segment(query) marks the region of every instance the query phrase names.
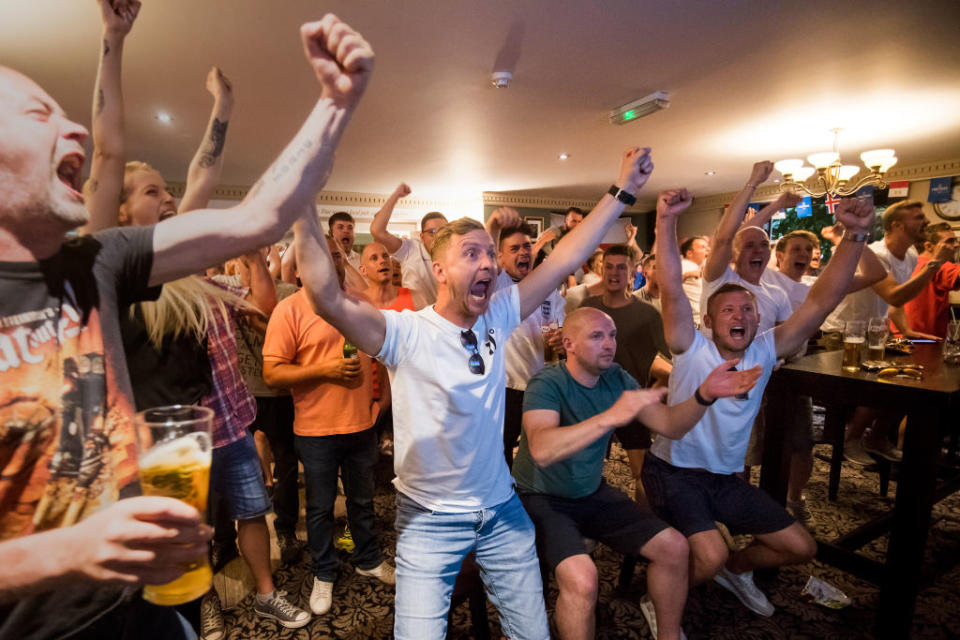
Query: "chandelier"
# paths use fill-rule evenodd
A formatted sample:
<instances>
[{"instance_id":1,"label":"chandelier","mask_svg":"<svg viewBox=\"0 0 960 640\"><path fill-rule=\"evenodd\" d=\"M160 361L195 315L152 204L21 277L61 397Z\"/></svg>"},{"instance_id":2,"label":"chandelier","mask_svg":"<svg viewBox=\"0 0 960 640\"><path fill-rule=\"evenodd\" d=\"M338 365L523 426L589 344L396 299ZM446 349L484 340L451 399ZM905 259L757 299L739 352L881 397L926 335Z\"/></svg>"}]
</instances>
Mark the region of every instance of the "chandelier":
<instances>
[{"instance_id":1,"label":"chandelier","mask_svg":"<svg viewBox=\"0 0 960 640\"><path fill-rule=\"evenodd\" d=\"M868 172L856 181L850 180L863 171L859 165L842 164L839 149L839 128L830 129L834 135L833 151L815 153L806 157L812 166L805 166L802 159L786 159L776 162L774 166L784 177L781 187L781 191L805 192L814 197L832 196L839 197L852 195L865 186L870 185L881 189L886 187L885 174L897 161L894 149L879 149L866 151L859 155ZM815 174L812 186L807 182Z\"/></svg>"}]
</instances>

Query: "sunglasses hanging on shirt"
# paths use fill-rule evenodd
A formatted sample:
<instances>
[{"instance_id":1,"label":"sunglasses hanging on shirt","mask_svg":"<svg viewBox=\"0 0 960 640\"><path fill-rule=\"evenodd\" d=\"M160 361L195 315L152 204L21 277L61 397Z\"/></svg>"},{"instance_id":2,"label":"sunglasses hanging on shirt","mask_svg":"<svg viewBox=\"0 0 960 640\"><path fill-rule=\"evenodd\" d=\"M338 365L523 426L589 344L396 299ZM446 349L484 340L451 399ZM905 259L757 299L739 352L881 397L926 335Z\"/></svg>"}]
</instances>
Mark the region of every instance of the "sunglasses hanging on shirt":
<instances>
[{"instance_id":1,"label":"sunglasses hanging on shirt","mask_svg":"<svg viewBox=\"0 0 960 640\"><path fill-rule=\"evenodd\" d=\"M461 330L460 339L461 345L466 349L473 351L468 360L468 366L471 373L478 375L483 375L485 371L485 366L482 358L479 352L477 339L472 330Z\"/></svg>"}]
</instances>

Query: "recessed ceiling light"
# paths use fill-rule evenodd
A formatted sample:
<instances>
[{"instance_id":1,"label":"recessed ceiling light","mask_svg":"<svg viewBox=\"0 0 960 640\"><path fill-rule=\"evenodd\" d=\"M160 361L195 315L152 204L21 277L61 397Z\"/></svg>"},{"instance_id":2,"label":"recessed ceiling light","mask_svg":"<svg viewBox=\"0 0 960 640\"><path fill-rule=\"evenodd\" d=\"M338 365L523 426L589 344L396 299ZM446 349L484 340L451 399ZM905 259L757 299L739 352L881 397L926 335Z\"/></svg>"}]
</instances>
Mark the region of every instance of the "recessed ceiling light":
<instances>
[{"instance_id":1,"label":"recessed ceiling light","mask_svg":"<svg viewBox=\"0 0 960 640\"><path fill-rule=\"evenodd\" d=\"M712 176L716 174L716 171L714 170L709 170L704 172L704 174L708 176Z\"/></svg>"},{"instance_id":2,"label":"recessed ceiling light","mask_svg":"<svg viewBox=\"0 0 960 640\"><path fill-rule=\"evenodd\" d=\"M156 113L155 118L162 123L167 124L171 123L173 119L169 113L163 112L161 111Z\"/></svg>"},{"instance_id":3,"label":"recessed ceiling light","mask_svg":"<svg viewBox=\"0 0 960 640\"><path fill-rule=\"evenodd\" d=\"M565 153L560 153L558 157L561 160L566 160L569 158L569 154Z\"/></svg>"}]
</instances>

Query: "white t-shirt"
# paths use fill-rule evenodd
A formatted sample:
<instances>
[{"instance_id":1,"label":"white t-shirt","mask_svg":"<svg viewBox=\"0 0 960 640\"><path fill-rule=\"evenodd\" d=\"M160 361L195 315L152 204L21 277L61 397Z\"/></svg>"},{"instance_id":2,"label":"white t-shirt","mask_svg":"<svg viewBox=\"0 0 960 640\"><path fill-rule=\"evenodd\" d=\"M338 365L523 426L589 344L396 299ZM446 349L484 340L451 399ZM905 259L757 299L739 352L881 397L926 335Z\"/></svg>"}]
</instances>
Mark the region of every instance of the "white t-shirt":
<instances>
[{"instance_id":1,"label":"white t-shirt","mask_svg":"<svg viewBox=\"0 0 960 640\"><path fill-rule=\"evenodd\" d=\"M386 323L385 343L376 357L388 369L393 397L395 488L429 510L445 512L468 512L493 507L509 499L513 492L511 476L503 456L503 432L505 389L505 345L510 334L520 322L520 304L517 286L512 286L494 293L486 313L472 327L485 368L483 375L473 374L467 364L472 351L462 346L460 339L462 329L439 315L432 306L415 312L382 310Z\"/></svg>"},{"instance_id":2,"label":"white t-shirt","mask_svg":"<svg viewBox=\"0 0 960 640\"><path fill-rule=\"evenodd\" d=\"M682 283L683 290L689 300L693 314L694 319L698 326L702 324L700 320L701 316L700 309L703 284L703 279L702 277L694 279L684 279ZM684 273L695 271L702 273L702 267L694 262L687 259L683 258L681 262L681 272Z\"/></svg>"},{"instance_id":3,"label":"white t-shirt","mask_svg":"<svg viewBox=\"0 0 960 640\"><path fill-rule=\"evenodd\" d=\"M651 445L651 453L676 467L705 469L718 474L731 474L742 470L754 420L759 410L766 385L777 361L773 329L758 334L743 355L737 369L748 369L760 364L763 370L754 388L749 391L747 399L721 398L708 408L698 423L678 441L659 435ZM669 401L672 406L688 400L713 369L725 362L714 344L697 330L693 343L686 352L673 355L673 367L669 383Z\"/></svg>"},{"instance_id":4,"label":"white t-shirt","mask_svg":"<svg viewBox=\"0 0 960 640\"><path fill-rule=\"evenodd\" d=\"M845 321L858 320L866 321L874 317L887 317L889 306L884 299L874 292L871 286L859 291L846 295L821 326L823 331L843 331ZM917 263L918 255L913 247L909 248L902 261L892 255L886 245L885 241L881 239L868 245L888 272L900 285L909 280Z\"/></svg>"},{"instance_id":5,"label":"white t-shirt","mask_svg":"<svg viewBox=\"0 0 960 640\"><path fill-rule=\"evenodd\" d=\"M401 238L401 246L393 255L401 264L402 286L411 290L414 305L418 310L430 306L437 300L437 284L432 269L432 260L421 240Z\"/></svg>"},{"instance_id":6,"label":"white t-shirt","mask_svg":"<svg viewBox=\"0 0 960 640\"><path fill-rule=\"evenodd\" d=\"M799 282L792 279L778 270L766 268L761 277L761 283L765 282L769 284L780 288L785 292L791 305L791 308L794 312L803 302L809 293L811 285L803 281Z\"/></svg>"},{"instance_id":7,"label":"white t-shirt","mask_svg":"<svg viewBox=\"0 0 960 640\"><path fill-rule=\"evenodd\" d=\"M564 316L564 298L554 289L535 311L525 318L510 336L506 343L506 387L523 391L531 377L545 366L543 353L544 347L541 326L555 321L562 327ZM511 276L506 271L501 270L497 283L498 290L515 285Z\"/></svg>"},{"instance_id":8,"label":"white t-shirt","mask_svg":"<svg viewBox=\"0 0 960 640\"><path fill-rule=\"evenodd\" d=\"M347 262L355 269L359 271L360 266L362 263L362 254L355 250L351 250L351 252L346 255Z\"/></svg>"},{"instance_id":9,"label":"white t-shirt","mask_svg":"<svg viewBox=\"0 0 960 640\"><path fill-rule=\"evenodd\" d=\"M724 284L729 283L735 283L754 293L757 299L757 304L760 315L758 333L771 329L778 323L786 321L792 313L792 307L786 292L761 276L759 285L755 285L742 278L728 265L723 274L716 280L709 282L704 281L701 305L704 317L707 311L707 302L712 294ZM709 330L704 329L704 334L709 337Z\"/></svg>"}]
</instances>

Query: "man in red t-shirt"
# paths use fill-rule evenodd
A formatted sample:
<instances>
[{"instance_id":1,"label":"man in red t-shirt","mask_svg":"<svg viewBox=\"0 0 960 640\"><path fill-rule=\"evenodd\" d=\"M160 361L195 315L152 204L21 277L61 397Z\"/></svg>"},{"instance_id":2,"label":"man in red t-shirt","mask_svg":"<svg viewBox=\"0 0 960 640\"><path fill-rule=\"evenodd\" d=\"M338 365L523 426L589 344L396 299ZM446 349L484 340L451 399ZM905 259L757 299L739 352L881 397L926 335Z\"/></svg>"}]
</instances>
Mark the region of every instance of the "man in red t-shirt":
<instances>
[{"instance_id":1,"label":"man in red t-shirt","mask_svg":"<svg viewBox=\"0 0 960 640\"><path fill-rule=\"evenodd\" d=\"M905 304L904 308L911 330L931 334L941 338L945 337L949 313L949 292L960 288L960 265L955 262L956 252L960 242L947 222L928 226L925 232L926 236L922 242L922 252L919 256L914 275L924 270L928 262L934 259L943 263L936 275L917 296Z\"/></svg>"},{"instance_id":2,"label":"man in red t-shirt","mask_svg":"<svg viewBox=\"0 0 960 640\"><path fill-rule=\"evenodd\" d=\"M363 293L376 308L400 311L406 309L415 310L411 290L397 285L393 281L393 268L391 255L385 246L378 242L372 242L363 249L359 271L370 285Z\"/></svg>"}]
</instances>

